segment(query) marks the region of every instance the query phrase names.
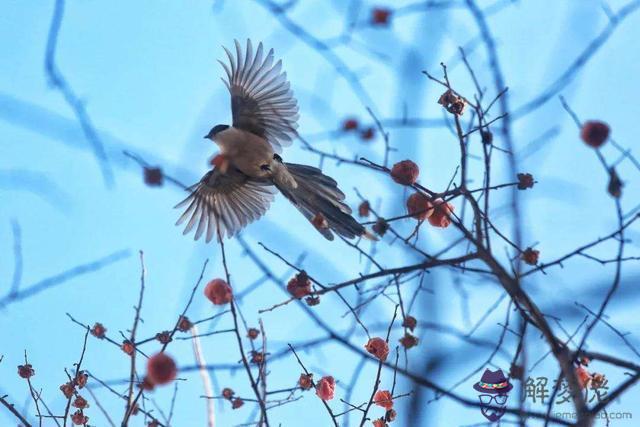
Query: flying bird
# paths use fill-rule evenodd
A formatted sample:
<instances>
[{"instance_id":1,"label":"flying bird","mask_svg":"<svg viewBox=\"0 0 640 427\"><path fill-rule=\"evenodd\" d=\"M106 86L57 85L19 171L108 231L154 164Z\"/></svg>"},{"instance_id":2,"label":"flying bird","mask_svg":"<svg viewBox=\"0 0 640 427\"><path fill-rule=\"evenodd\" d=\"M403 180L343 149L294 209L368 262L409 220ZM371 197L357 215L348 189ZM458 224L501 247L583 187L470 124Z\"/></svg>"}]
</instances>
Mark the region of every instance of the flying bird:
<instances>
[{"instance_id":1,"label":"flying bird","mask_svg":"<svg viewBox=\"0 0 640 427\"><path fill-rule=\"evenodd\" d=\"M280 154L283 147L290 146L297 134L298 106L280 59L275 65L273 48L266 53L261 42L254 53L251 41L247 40L245 53L236 39L235 44L235 56L226 48L224 48L230 64L219 61L226 73L227 79L222 79L231 94L232 125L217 124L203 137L216 143L221 152L212 160L213 168L197 183L189 188L190 195L175 207L187 207L175 225L187 221L183 235L195 230L195 241L205 234L207 243L216 235L220 238L233 236L250 223L262 217L269 208L276 192L280 192L305 216L326 239L334 240L334 233L349 239L360 236L376 239L352 217L350 207L344 203L345 195L338 187L335 180L323 174L320 169L311 166L284 162Z\"/></svg>"}]
</instances>

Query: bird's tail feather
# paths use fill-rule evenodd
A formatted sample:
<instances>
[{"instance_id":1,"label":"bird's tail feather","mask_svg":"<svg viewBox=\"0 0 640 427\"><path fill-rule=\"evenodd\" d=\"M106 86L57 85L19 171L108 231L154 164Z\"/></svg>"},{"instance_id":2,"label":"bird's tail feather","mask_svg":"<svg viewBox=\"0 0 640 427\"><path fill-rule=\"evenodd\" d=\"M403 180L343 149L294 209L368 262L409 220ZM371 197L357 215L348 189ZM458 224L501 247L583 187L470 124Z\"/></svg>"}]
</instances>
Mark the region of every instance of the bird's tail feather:
<instances>
[{"instance_id":1,"label":"bird's tail feather","mask_svg":"<svg viewBox=\"0 0 640 427\"><path fill-rule=\"evenodd\" d=\"M332 231L346 238L353 238L359 236L370 238L374 237L351 216L351 208L343 202L345 198L344 193L338 188L335 180L323 174L319 169L310 166L290 163L283 163L298 185L294 188L275 181L276 186L309 221L313 222L324 219L328 227L324 227L320 224L314 224L323 236L329 240L335 239Z\"/></svg>"}]
</instances>

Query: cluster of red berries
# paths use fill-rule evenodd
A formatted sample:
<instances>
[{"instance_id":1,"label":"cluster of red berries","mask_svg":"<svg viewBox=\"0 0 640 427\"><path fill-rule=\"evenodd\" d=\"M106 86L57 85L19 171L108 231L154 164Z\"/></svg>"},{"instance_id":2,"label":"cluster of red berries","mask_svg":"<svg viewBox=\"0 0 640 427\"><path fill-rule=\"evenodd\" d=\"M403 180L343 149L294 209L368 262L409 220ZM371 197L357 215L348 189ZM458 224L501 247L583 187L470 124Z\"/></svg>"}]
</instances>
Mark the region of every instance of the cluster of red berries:
<instances>
[{"instance_id":1,"label":"cluster of red berries","mask_svg":"<svg viewBox=\"0 0 640 427\"><path fill-rule=\"evenodd\" d=\"M438 103L444 107L448 112L454 115L458 116L463 114L466 104L465 100L460 96L450 89L449 89L439 97Z\"/></svg>"},{"instance_id":2,"label":"cluster of red berries","mask_svg":"<svg viewBox=\"0 0 640 427\"><path fill-rule=\"evenodd\" d=\"M83 411L89 407L88 401L78 393L77 389L81 389L86 386L88 379L88 375L85 371L80 371L73 380L63 384L59 388L65 397L70 400L74 395L75 397L71 405L77 409L71 416L71 420L74 425L83 425L87 423L89 419L89 417L85 415Z\"/></svg>"},{"instance_id":3,"label":"cluster of red berries","mask_svg":"<svg viewBox=\"0 0 640 427\"><path fill-rule=\"evenodd\" d=\"M375 393L373 402L377 405L385 409L386 411L384 416L373 421L373 427L385 427L389 424L386 424L393 421L396 419L397 415L396 411L393 408L394 403L392 393L388 390L380 390Z\"/></svg>"},{"instance_id":4,"label":"cluster of red berries","mask_svg":"<svg viewBox=\"0 0 640 427\"><path fill-rule=\"evenodd\" d=\"M348 118L343 121L342 126L342 130L345 132L358 132L360 137L363 141L367 141L372 140L375 136L375 128L371 127L361 128L359 123L357 119L352 118Z\"/></svg>"},{"instance_id":5,"label":"cluster of red berries","mask_svg":"<svg viewBox=\"0 0 640 427\"><path fill-rule=\"evenodd\" d=\"M225 399L230 401L232 405L232 409L237 409L244 405L244 401L240 398L238 397L234 397L235 393L231 388L224 388L222 391L222 397Z\"/></svg>"},{"instance_id":6,"label":"cluster of red berries","mask_svg":"<svg viewBox=\"0 0 640 427\"><path fill-rule=\"evenodd\" d=\"M435 227L444 228L448 227L451 223L451 216L454 210L454 206L451 204L439 198L437 199L433 199L426 195L420 192L416 192L409 197L406 204L408 213L410 216L420 221L428 220L429 224Z\"/></svg>"},{"instance_id":7,"label":"cluster of red berries","mask_svg":"<svg viewBox=\"0 0 640 427\"><path fill-rule=\"evenodd\" d=\"M421 221L427 220L433 227L447 228L451 223L451 215L454 210L453 205L441 199L434 199L421 192L417 192L408 197L406 204L409 216ZM411 186L416 183L420 172L419 168L412 160L404 160L395 164L392 168L390 174L391 178L396 182L403 185ZM388 229L388 224L382 223L374 225L374 229L379 235L383 235Z\"/></svg>"}]
</instances>

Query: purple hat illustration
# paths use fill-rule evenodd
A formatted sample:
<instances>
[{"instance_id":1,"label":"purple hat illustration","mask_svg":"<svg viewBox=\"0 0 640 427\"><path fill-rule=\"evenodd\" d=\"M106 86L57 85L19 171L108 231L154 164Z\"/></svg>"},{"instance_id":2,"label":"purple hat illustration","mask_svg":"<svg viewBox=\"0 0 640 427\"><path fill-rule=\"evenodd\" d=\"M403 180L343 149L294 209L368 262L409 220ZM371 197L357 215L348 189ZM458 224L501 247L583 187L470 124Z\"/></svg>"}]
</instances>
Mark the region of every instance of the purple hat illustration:
<instances>
[{"instance_id":1,"label":"purple hat illustration","mask_svg":"<svg viewBox=\"0 0 640 427\"><path fill-rule=\"evenodd\" d=\"M497 394L506 394L514 387L509 382L508 378L506 378L502 370L500 369L493 371L486 369L482 375L480 381L473 385L473 388L480 393Z\"/></svg>"}]
</instances>

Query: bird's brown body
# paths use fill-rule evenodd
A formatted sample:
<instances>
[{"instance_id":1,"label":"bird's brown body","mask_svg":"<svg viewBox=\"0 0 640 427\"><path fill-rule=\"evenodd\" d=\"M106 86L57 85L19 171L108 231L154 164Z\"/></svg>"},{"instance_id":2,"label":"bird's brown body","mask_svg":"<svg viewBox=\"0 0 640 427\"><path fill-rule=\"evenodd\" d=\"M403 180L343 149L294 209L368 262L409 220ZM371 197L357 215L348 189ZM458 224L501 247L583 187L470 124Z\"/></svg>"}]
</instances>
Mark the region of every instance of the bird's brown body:
<instances>
[{"instance_id":1,"label":"bird's brown body","mask_svg":"<svg viewBox=\"0 0 640 427\"><path fill-rule=\"evenodd\" d=\"M228 159L230 163L249 177L258 178L266 178L270 176L270 171L261 166L271 165L275 153L271 145L264 139L250 132L232 127L215 135L214 141L219 147L223 156Z\"/></svg>"}]
</instances>

